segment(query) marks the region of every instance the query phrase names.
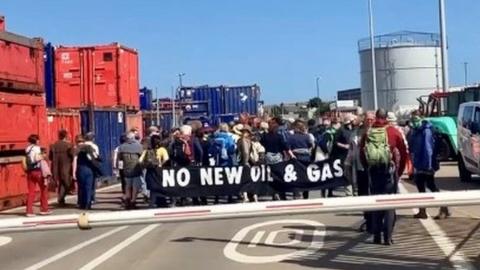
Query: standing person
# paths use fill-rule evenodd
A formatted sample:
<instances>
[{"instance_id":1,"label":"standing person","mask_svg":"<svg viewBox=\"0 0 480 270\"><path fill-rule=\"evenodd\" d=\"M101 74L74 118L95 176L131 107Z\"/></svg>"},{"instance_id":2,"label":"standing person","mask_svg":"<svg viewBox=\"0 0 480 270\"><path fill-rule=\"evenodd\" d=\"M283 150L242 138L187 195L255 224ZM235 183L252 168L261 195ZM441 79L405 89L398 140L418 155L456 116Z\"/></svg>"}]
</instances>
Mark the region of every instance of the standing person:
<instances>
[{"instance_id":1,"label":"standing person","mask_svg":"<svg viewBox=\"0 0 480 270\"><path fill-rule=\"evenodd\" d=\"M349 157L347 159L351 164L352 168L353 176L356 180L358 191L357 190L358 196L366 196L370 195L370 183L367 169L363 165L361 161L360 142L361 138L364 137L367 132L372 126L375 120L375 112L366 112L360 120L359 127L355 129L354 137L353 137L349 153ZM359 231L363 232L365 230L370 233L372 232L372 221L371 212L364 212L364 223L360 226Z\"/></svg>"},{"instance_id":2,"label":"standing person","mask_svg":"<svg viewBox=\"0 0 480 270\"><path fill-rule=\"evenodd\" d=\"M26 206L26 216L31 217L35 216L33 209L33 205L35 198L36 187L38 186L40 190L40 215L49 215L52 213L49 209L48 202L48 188L44 178L42 174L41 165L41 161L45 159L40 148L39 143L40 139L38 135L33 134L28 137L28 142L29 144L25 150L25 157L24 168L27 174L27 182L28 192Z\"/></svg>"},{"instance_id":3,"label":"standing person","mask_svg":"<svg viewBox=\"0 0 480 270\"><path fill-rule=\"evenodd\" d=\"M432 192L438 192L439 190L435 183L435 172L439 170L439 163L437 159L437 150L433 127L429 121L422 119L417 111L412 113L412 120L411 118L412 128L408 140L409 144L411 159L413 163L414 173L414 178L418 191L422 193L426 192L426 186ZM451 216L447 207L441 207L439 213L434 219L444 219ZM427 219L428 216L425 208L420 208L418 213L414 215L414 218Z\"/></svg>"},{"instance_id":4,"label":"standing person","mask_svg":"<svg viewBox=\"0 0 480 270\"><path fill-rule=\"evenodd\" d=\"M369 174L371 186L371 194L375 195L382 194L396 194L399 176L404 172L407 155L406 146L402 137L397 129L388 125L387 118L387 112L380 108L376 113L376 120L374 124L361 139L360 148L362 161L364 168L367 168ZM395 210L387 210L385 211L376 211L372 212L372 229L374 236L374 243L381 244L382 236L383 231L383 240L385 245L392 245L392 236L395 220Z\"/></svg>"},{"instance_id":5,"label":"standing person","mask_svg":"<svg viewBox=\"0 0 480 270\"><path fill-rule=\"evenodd\" d=\"M125 202L125 190L126 192L125 178L123 168L123 163L119 158L119 154L118 156L120 146L119 146L114 149L113 156L113 160L112 165L113 163L114 174L120 179L122 194L122 202ZM119 141L120 145L121 145L127 142L127 134L122 134Z\"/></svg>"},{"instance_id":6,"label":"standing person","mask_svg":"<svg viewBox=\"0 0 480 270\"><path fill-rule=\"evenodd\" d=\"M83 136L77 136L76 140L77 146L74 161L73 169L75 177L77 181L78 189L78 205L80 209L87 210L91 209L92 201L94 197L93 193L94 191L93 187L95 184L95 178L98 173L99 167L97 150L90 144L86 142Z\"/></svg>"},{"instance_id":7,"label":"standing person","mask_svg":"<svg viewBox=\"0 0 480 270\"><path fill-rule=\"evenodd\" d=\"M92 189L92 204L95 204L96 200L96 196L97 178L103 175L104 172L102 171L101 166L95 166L95 165L99 165L100 161L101 163L101 158L99 149L98 145L94 142L95 138L95 134L92 132L90 132L85 135L85 144L90 146L93 150L94 162L94 168L95 168L94 173L95 173L94 178L91 189Z\"/></svg>"},{"instance_id":8,"label":"standing person","mask_svg":"<svg viewBox=\"0 0 480 270\"><path fill-rule=\"evenodd\" d=\"M172 167L186 167L191 166L194 159L194 154L192 150L192 130L191 126L187 125L182 125L179 130L174 131L172 135L173 139L169 147L169 154ZM178 205L186 205L192 203L186 198L181 197ZM172 198L172 206L177 205L177 198Z\"/></svg>"},{"instance_id":9,"label":"standing person","mask_svg":"<svg viewBox=\"0 0 480 270\"><path fill-rule=\"evenodd\" d=\"M349 114L344 117L343 122L343 126L336 132L334 141L331 155L333 159L338 159L342 160L342 165L347 157L350 145L351 139L353 132L353 123L354 119L353 115Z\"/></svg>"},{"instance_id":10,"label":"standing person","mask_svg":"<svg viewBox=\"0 0 480 270\"><path fill-rule=\"evenodd\" d=\"M324 160L329 158L333 159L332 152L335 142L336 134L341 127L341 125L337 119L324 119L323 122L325 126L325 130L317 140L318 150L316 154L315 160L318 161ZM327 197L333 197L333 189L322 189L321 192L322 197L326 198Z\"/></svg>"},{"instance_id":11,"label":"standing person","mask_svg":"<svg viewBox=\"0 0 480 270\"><path fill-rule=\"evenodd\" d=\"M60 130L58 133L58 141L50 146L49 157L52 163L52 168L53 180L57 183L58 187L58 196L57 201L59 206L61 207L65 206L65 198L71 189L73 172L72 167L74 155L74 149L72 144L68 140L68 132L65 130Z\"/></svg>"},{"instance_id":12,"label":"standing person","mask_svg":"<svg viewBox=\"0 0 480 270\"><path fill-rule=\"evenodd\" d=\"M288 144L286 139L286 135L278 129L282 126L282 121L279 117L274 117L268 122L269 129L268 133L263 134L260 142L265 148L266 153L265 156L265 160L267 165L274 165L283 162L286 156L290 158L295 158L295 156L291 150ZM286 200L286 196L285 193L280 193L280 197L278 194L274 194L274 199L279 199Z\"/></svg>"},{"instance_id":13,"label":"standing person","mask_svg":"<svg viewBox=\"0 0 480 270\"><path fill-rule=\"evenodd\" d=\"M144 137L143 138L141 142L143 146L144 150L151 149L152 149L151 144L151 136L154 135L158 135L160 134L159 129L155 126L150 126L147 130L146 136Z\"/></svg>"},{"instance_id":14,"label":"standing person","mask_svg":"<svg viewBox=\"0 0 480 270\"><path fill-rule=\"evenodd\" d=\"M237 141L237 146L239 154L239 159L240 165L245 166L250 166L259 164L263 159L264 153L265 155L265 150L263 146L258 142L254 136L250 127L245 125L241 131L242 135L238 142ZM250 196L252 201L258 202L258 198L257 194L247 194L246 191L243 195L244 202L248 201Z\"/></svg>"},{"instance_id":15,"label":"standing person","mask_svg":"<svg viewBox=\"0 0 480 270\"><path fill-rule=\"evenodd\" d=\"M237 165L235 154L236 146L233 135L229 131L229 126L225 123L221 123L219 126L218 131L213 134L212 147L209 152L212 157L214 158L215 162L214 162L216 166L229 167Z\"/></svg>"},{"instance_id":16,"label":"standing person","mask_svg":"<svg viewBox=\"0 0 480 270\"><path fill-rule=\"evenodd\" d=\"M140 191L142 187L142 182L141 178L142 174L142 169L140 165L140 156L142 155L143 149L142 145L137 141L135 139L135 135L132 131L127 134L127 141L119 147L118 153L119 159L123 164L123 171L125 178L125 198L126 196L125 205L126 209L136 209L136 200L138 191Z\"/></svg>"},{"instance_id":17,"label":"standing person","mask_svg":"<svg viewBox=\"0 0 480 270\"><path fill-rule=\"evenodd\" d=\"M312 159L312 150L314 146L313 139L307 132L305 124L302 120L296 120L293 124L293 134L289 136L287 142L291 150L295 156L297 160L305 166L309 165ZM309 195L308 191L304 191L302 195L303 199L308 199L308 195ZM297 192L293 195L297 198L300 196Z\"/></svg>"}]
</instances>

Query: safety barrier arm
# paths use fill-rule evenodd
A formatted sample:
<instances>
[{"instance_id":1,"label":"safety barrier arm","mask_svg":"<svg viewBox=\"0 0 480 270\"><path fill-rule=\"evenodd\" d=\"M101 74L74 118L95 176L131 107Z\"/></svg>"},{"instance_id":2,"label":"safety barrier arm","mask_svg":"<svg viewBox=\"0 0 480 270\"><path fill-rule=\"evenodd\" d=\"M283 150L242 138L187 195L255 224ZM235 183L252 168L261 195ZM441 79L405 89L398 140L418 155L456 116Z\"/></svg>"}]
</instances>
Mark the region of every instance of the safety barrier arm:
<instances>
[{"instance_id":1,"label":"safety barrier arm","mask_svg":"<svg viewBox=\"0 0 480 270\"><path fill-rule=\"evenodd\" d=\"M86 213L27 218L0 219L0 233L22 231L48 230L74 228L87 229L98 227L158 223L163 223L197 221L259 217L327 213L386 210L393 209L408 209L420 207L459 206L474 205L480 205L480 191L455 191L451 192L425 193L385 195L366 196L284 201L251 203L244 203L223 205L201 206L125 211Z\"/></svg>"}]
</instances>

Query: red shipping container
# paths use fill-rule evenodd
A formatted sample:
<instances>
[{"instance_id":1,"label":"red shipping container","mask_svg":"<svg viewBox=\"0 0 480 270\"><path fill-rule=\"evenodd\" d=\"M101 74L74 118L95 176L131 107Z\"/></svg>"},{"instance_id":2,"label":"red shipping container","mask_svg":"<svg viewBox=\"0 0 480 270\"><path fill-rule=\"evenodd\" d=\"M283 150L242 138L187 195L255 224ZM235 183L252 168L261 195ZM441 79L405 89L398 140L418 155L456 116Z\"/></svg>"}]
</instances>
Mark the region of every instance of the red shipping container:
<instances>
[{"instance_id":1,"label":"red shipping container","mask_svg":"<svg viewBox=\"0 0 480 270\"><path fill-rule=\"evenodd\" d=\"M79 111L64 111L48 110L47 113L47 121L45 135L45 141L49 147L58 140L58 132L63 129L67 131L69 140L73 143L76 136L81 133L81 128L80 115Z\"/></svg>"},{"instance_id":2,"label":"red shipping container","mask_svg":"<svg viewBox=\"0 0 480 270\"><path fill-rule=\"evenodd\" d=\"M27 145L27 139L30 134L39 134L42 146L46 145L43 140L45 133L46 112L45 103L45 99L43 95L23 94L17 94L2 92L0 92L0 121L1 125L0 132L0 151L23 150Z\"/></svg>"},{"instance_id":3,"label":"red shipping container","mask_svg":"<svg viewBox=\"0 0 480 270\"><path fill-rule=\"evenodd\" d=\"M44 92L44 47L42 38L29 38L4 31L4 21L0 17L0 89L42 92Z\"/></svg>"},{"instance_id":4,"label":"red shipping container","mask_svg":"<svg viewBox=\"0 0 480 270\"><path fill-rule=\"evenodd\" d=\"M0 210L7 208L10 208L22 205L26 201L27 185L26 174L23 170L21 163L21 155L16 157L4 158L0 158Z\"/></svg>"},{"instance_id":5,"label":"red shipping container","mask_svg":"<svg viewBox=\"0 0 480 270\"><path fill-rule=\"evenodd\" d=\"M143 121L143 117L142 112L140 112L134 113L130 112L126 114L126 125L127 131L128 131L134 128L138 130L139 130L139 134L143 136L144 132Z\"/></svg>"},{"instance_id":6,"label":"red shipping container","mask_svg":"<svg viewBox=\"0 0 480 270\"><path fill-rule=\"evenodd\" d=\"M86 106L105 107L125 107L128 109L139 109L139 90L138 57L137 51L115 43L110 45L86 47L60 47L55 50L55 103L56 108L81 108Z\"/></svg>"}]
</instances>

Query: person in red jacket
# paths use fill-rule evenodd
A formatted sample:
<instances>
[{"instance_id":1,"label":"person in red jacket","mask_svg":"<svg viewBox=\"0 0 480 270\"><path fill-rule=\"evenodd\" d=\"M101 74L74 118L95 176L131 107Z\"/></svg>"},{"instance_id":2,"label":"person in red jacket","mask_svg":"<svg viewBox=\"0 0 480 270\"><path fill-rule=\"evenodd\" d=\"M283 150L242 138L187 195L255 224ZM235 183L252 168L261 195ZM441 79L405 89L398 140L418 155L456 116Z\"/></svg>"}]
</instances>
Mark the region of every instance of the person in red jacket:
<instances>
[{"instance_id":1,"label":"person in red jacket","mask_svg":"<svg viewBox=\"0 0 480 270\"><path fill-rule=\"evenodd\" d=\"M376 113L376 119L370 130L385 128L387 143L389 147L390 161L388 166L378 167L373 167L367 162L366 151L367 139L370 133L368 130L362 137L360 143L360 156L362 163L368 170L370 181L371 195L388 194L395 194L398 190L398 180L405 168L406 162L408 157L406 145L401 133L394 127L388 125L387 118L387 112L383 109L379 109ZM388 210L386 211L376 211L372 213L373 224L374 243L381 244L381 235L383 231L384 244L389 245L393 244L392 236L395 220L395 210Z\"/></svg>"}]
</instances>

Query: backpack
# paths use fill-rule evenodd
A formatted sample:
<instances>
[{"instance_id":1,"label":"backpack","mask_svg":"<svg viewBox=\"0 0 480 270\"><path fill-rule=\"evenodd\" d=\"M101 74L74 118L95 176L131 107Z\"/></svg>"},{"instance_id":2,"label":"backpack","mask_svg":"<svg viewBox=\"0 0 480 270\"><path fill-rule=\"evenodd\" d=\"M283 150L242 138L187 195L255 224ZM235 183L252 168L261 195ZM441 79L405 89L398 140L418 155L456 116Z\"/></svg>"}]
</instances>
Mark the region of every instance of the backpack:
<instances>
[{"instance_id":1,"label":"backpack","mask_svg":"<svg viewBox=\"0 0 480 270\"><path fill-rule=\"evenodd\" d=\"M177 165L182 166L186 166L190 164L191 162L189 155L191 151L189 144L183 140L176 138L173 142L171 146L170 152L171 160Z\"/></svg>"},{"instance_id":2,"label":"backpack","mask_svg":"<svg viewBox=\"0 0 480 270\"><path fill-rule=\"evenodd\" d=\"M212 156L217 162L220 160L228 160L229 157L227 147L226 145L227 143L225 139L220 137L217 137L212 139L209 151L210 156Z\"/></svg>"},{"instance_id":3,"label":"backpack","mask_svg":"<svg viewBox=\"0 0 480 270\"><path fill-rule=\"evenodd\" d=\"M34 171L32 170L38 169L38 162L33 162L30 157L30 154L34 147L35 146L31 146L30 148L23 157L22 162L22 167L25 172Z\"/></svg>"},{"instance_id":4,"label":"backpack","mask_svg":"<svg viewBox=\"0 0 480 270\"><path fill-rule=\"evenodd\" d=\"M328 129L321 134L317 134L316 140L318 145L324 154L330 154L332 149L334 139L335 135L335 129Z\"/></svg>"},{"instance_id":5,"label":"backpack","mask_svg":"<svg viewBox=\"0 0 480 270\"><path fill-rule=\"evenodd\" d=\"M157 157L156 151L158 151L155 149L148 149L150 150L146 150L145 153L143 160L141 161L141 165L142 167L147 169L151 169L155 168L159 166L160 162Z\"/></svg>"},{"instance_id":6,"label":"backpack","mask_svg":"<svg viewBox=\"0 0 480 270\"><path fill-rule=\"evenodd\" d=\"M388 168L390 164L392 159L392 155L388 141L388 136L386 128L372 128L367 132L365 148L365 155L368 167L375 167Z\"/></svg>"},{"instance_id":7,"label":"backpack","mask_svg":"<svg viewBox=\"0 0 480 270\"><path fill-rule=\"evenodd\" d=\"M136 177L141 175L141 171L142 171L140 166L139 157L138 153L120 153L120 158L123 162L123 172L126 178L127 177Z\"/></svg>"}]
</instances>

